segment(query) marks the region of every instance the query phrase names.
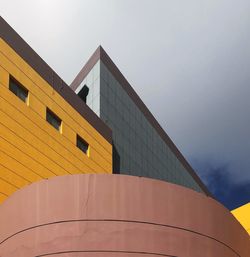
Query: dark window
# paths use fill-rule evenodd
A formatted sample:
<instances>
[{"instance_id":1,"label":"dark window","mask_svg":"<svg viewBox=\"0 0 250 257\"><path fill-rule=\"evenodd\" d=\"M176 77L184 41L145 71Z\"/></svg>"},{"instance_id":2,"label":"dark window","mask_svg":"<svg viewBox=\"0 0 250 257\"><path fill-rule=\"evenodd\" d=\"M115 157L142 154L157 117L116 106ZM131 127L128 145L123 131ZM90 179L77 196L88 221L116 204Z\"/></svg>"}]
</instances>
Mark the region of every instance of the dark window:
<instances>
[{"instance_id":1,"label":"dark window","mask_svg":"<svg viewBox=\"0 0 250 257\"><path fill-rule=\"evenodd\" d=\"M27 102L28 94L28 90L24 87L16 80L12 77L10 77L9 84L9 90L15 94L17 96L24 102Z\"/></svg>"},{"instance_id":2,"label":"dark window","mask_svg":"<svg viewBox=\"0 0 250 257\"><path fill-rule=\"evenodd\" d=\"M87 142L78 135L77 136L77 147L86 154L87 154L89 146Z\"/></svg>"},{"instance_id":3,"label":"dark window","mask_svg":"<svg viewBox=\"0 0 250 257\"><path fill-rule=\"evenodd\" d=\"M49 123L55 128L59 131L61 130L61 123L62 123L61 119L50 110L47 107L46 114L46 119L48 123Z\"/></svg>"},{"instance_id":4,"label":"dark window","mask_svg":"<svg viewBox=\"0 0 250 257\"><path fill-rule=\"evenodd\" d=\"M85 84L78 94L79 97L86 103L87 98L89 91L89 89Z\"/></svg>"}]
</instances>

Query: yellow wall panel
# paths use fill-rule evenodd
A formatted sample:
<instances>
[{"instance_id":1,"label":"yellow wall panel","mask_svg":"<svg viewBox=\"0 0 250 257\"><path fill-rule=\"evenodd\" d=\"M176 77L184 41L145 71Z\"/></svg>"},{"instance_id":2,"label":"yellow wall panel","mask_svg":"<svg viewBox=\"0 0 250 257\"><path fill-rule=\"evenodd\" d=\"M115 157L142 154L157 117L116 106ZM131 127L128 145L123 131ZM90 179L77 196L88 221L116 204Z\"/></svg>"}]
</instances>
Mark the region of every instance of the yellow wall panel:
<instances>
[{"instance_id":1,"label":"yellow wall panel","mask_svg":"<svg viewBox=\"0 0 250 257\"><path fill-rule=\"evenodd\" d=\"M33 109L32 110L36 113L41 116L44 115L45 111L45 107L46 108L43 103L36 98L30 91L29 94L29 107ZM8 97L10 92L6 93L8 92L4 93L5 97L7 96ZM45 117L44 118L45 120Z\"/></svg>"},{"instance_id":2,"label":"yellow wall panel","mask_svg":"<svg viewBox=\"0 0 250 257\"><path fill-rule=\"evenodd\" d=\"M112 173L112 145L60 95L36 72L0 38L0 149L0 202L1 202L19 188L44 178L60 175L82 173ZM29 92L29 99L28 104L23 102L14 94L9 89L9 79L10 75L22 84ZM46 108L52 110L62 121L62 134L54 128L46 121ZM78 133L89 144L90 154L89 157L76 147L76 137Z\"/></svg>"},{"instance_id":3,"label":"yellow wall panel","mask_svg":"<svg viewBox=\"0 0 250 257\"><path fill-rule=\"evenodd\" d=\"M45 165L45 164L39 162L33 155L29 155L28 151L23 151L22 147L19 146L12 143L7 140L1 135L0 136L0 143L1 151L8 155L12 157L13 161L11 163L13 166L15 161L18 161L22 163L24 167L28 168L34 175L32 175L37 177L31 181L36 181L43 178L48 178L52 177L56 175L54 172L49 170ZM25 172L24 170L26 176L30 176L29 175L26 170Z\"/></svg>"},{"instance_id":4,"label":"yellow wall panel","mask_svg":"<svg viewBox=\"0 0 250 257\"><path fill-rule=\"evenodd\" d=\"M77 149L74 144L67 142L63 144L65 140L59 132L43 119L38 117L38 119L35 124L33 119L32 121L25 116L21 113L22 106L25 110L27 108L24 103L20 101L18 109L9 104L6 99L2 98L1 104L5 105L4 106L2 115L2 119L6 119L4 123L9 124L9 128L12 128L12 132L18 129L18 135L23 135L23 139L27 138L35 143L36 147L43 149L49 147L56 154L62 155L59 159L52 154L54 160L58 159L58 161L61 165L61 158L65 159L72 163L74 167L73 170L76 168L83 169L83 164L82 160L93 169L100 170L104 167L104 171L109 172L112 167L112 165L105 160L95 149L91 149L91 158L89 158L84 154ZM45 132L40 128L44 128L47 127L47 132ZM51 154L48 150L47 152L51 157ZM57 141L53 140L58 137ZM64 161L65 168L67 165ZM72 170L71 166L68 170ZM75 133L72 134L76 137ZM60 142L61 144L57 143Z\"/></svg>"},{"instance_id":5,"label":"yellow wall panel","mask_svg":"<svg viewBox=\"0 0 250 257\"><path fill-rule=\"evenodd\" d=\"M12 184L11 184L3 179L3 178L0 177L0 187L1 193L3 193L8 196L15 192L18 188L18 187Z\"/></svg>"},{"instance_id":6,"label":"yellow wall panel","mask_svg":"<svg viewBox=\"0 0 250 257\"><path fill-rule=\"evenodd\" d=\"M246 230L250 236L250 202L232 211L232 213L235 217L241 224Z\"/></svg>"},{"instance_id":7,"label":"yellow wall panel","mask_svg":"<svg viewBox=\"0 0 250 257\"><path fill-rule=\"evenodd\" d=\"M0 192L0 203L4 201L8 196Z\"/></svg>"},{"instance_id":8,"label":"yellow wall panel","mask_svg":"<svg viewBox=\"0 0 250 257\"><path fill-rule=\"evenodd\" d=\"M79 135L85 139L88 143L92 141L91 147L98 149L98 151L103 158L107 158L107 159L110 164L110 158L112 155L112 145L107 143L103 137L99 141L93 138L93 136L97 136L98 132L92 128L86 129L87 123L78 113L77 122L72 118L76 112L74 112L70 115L66 113L61 107L54 102L56 93L54 91L54 99L50 98L45 95L41 101L46 102L47 105L33 105L34 102L38 103L40 101L37 99L35 101L32 99L37 98L36 95L33 95L32 92L27 85L29 80L25 81L19 78L19 79L15 77L20 83L26 86L26 88L30 90L30 98L29 103L30 101L29 107L32 109L44 119L45 119L46 115L46 106L50 109L55 113L63 120L63 129L67 132L63 135L68 137L68 139L72 141L74 139L75 133L69 136L70 132L68 131L77 131ZM69 104L68 107L65 104L65 110L69 109ZM33 90L36 86L31 87ZM35 93L39 94L39 91ZM40 91L40 96L42 95ZM11 96L6 96L9 97L11 98Z\"/></svg>"},{"instance_id":9,"label":"yellow wall panel","mask_svg":"<svg viewBox=\"0 0 250 257\"><path fill-rule=\"evenodd\" d=\"M112 154L112 148L103 137L100 137L100 134L84 119L82 117L78 112L74 111L73 107L70 106L57 92L40 78L36 80L34 79L36 76L31 77L27 77L27 75L19 71L18 66L14 66L12 62L4 55L0 52L0 65L3 60L3 67L7 70L22 84L36 97L50 109L55 113L69 126L80 125L80 130L83 130L83 133L88 137L93 137L95 142L92 143L97 143L99 149L105 148L109 154ZM41 114L44 119L45 116L45 109ZM69 113L66 113L65 110L69 111ZM23 67L21 64L19 66ZM88 138L85 139L88 140Z\"/></svg>"},{"instance_id":10,"label":"yellow wall panel","mask_svg":"<svg viewBox=\"0 0 250 257\"><path fill-rule=\"evenodd\" d=\"M0 66L0 75L1 73L0 80L0 84L4 85L6 88L9 82L9 73L4 69Z\"/></svg>"},{"instance_id":11,"label":"yellow wall panel","mask_svg":"<svg viewBox=\"0 0 250 257\"><path fill-rule=\"evenodd\" d=\"M1 163L8 169L17 175L24 179L28 182L32 182L40 180L42 177L30 170L29 166L25 166L22 161L22 159L18 156L20 155L13 155L12 157L8 151L6 151L6 147L0 149L0 163Z\"/></svg>"},{"instance_id":12,"label":"yellow wall panel","mask_svg":"<svg viewBox=\"0 0 250 257\"><path fill-rule=\"evenodd\" d=\"M96 169L100 170L100 167L104 167L105 171L109 172L112 168L112 163L109 161L107 161L108 157L107 152L103 153L98 152L94 147L91 147L91 153L89 158L81 152L79 156L78 152L79 150L75 147L76 139L76 133L73 133L73 130L71 130L73 142L69 142L68 138L64 138L64 133L62 135L49 124L45 120L38 116L32 113L32 110L25 105L20 99L14 106L6 100L9 99L15 101L16 96L11 92L7 89L0 87L0 92L2 97L0 105L5 113L10 117L14 117L17 122L30 131L34 135L39 135L39 139L48 144L52 147L57 148L57 152L61 152L66 160L68 156L68 158L72 160L77 164L79 161L74 157L78 156L82 162L83 161L87 162L91 164L92 169ZM65 147L61 149L57 142L58 142ZM68 154L70 151L73 156ZM67 127L66 124L63 124L64 127ZM29 118L28 119L27 114L29 114ZM102 166L99 165L101 162ZM90 161L93 160L93 163ZM98 163L98 165L95 164Z\"/></svg>"},{"instance_id":13,"label":"yellow wall panel","mask_svg":"<svg viewBox=\"0 0 250 257\"><path fill-rule=\"evenodd\" d=\"M15 146L19 149L25 152L30 156L34 156L34 160L35 158L39 163L44 164L47 168L49 170L56 175L64 175L69 173L62 167L58 165L52 160L43 154L48 151L45 149L38 150L31 145L33 144L28 143L10 130L10 129L2 124L2 118L0 121L0 125L1 135L5 140L9 142L13 145Z\"/></svg>"},{"instance_id":14,"label":"yellow wall panel","mask_svg":"<svg viewBox=\"0 0 250 257\"><path fill-rule=\"evenodd\" d=\"M42 88L42 91L51 92L49 93L52 97L50 98L51 104L61 106L62 103L67 110L70 106L66 101L62 100L63 98L51 87L45 82L42 79L36 72L29 68L27 69L23 68L28 66L27 65L20 57L16 56L14 51L10 49L7 50L12 51L14 52L10 55L8 55L8 57L2 53L1 55L0 62L2 58L3 59L4 67L9 66L8 67L17 79L22 83L32 92L36 87L40 86L40 88ZM89 126L92 131L90 132L98 133L97 131L92 129L90 124L85 120L75 111L71 114L73 115L77 115L78 117L77 122L82 122L84 125ZM17 67L19 67L23 70L31 70L30 76L31 75L32 75L31 79L26 79L28 78L25 73L21 72L20 71ZM110 146L103 137L100 137L101 142L105 142L105 143L108 147L110 153L112 152L112 148ZM37 96L41 97L42 93L40 89L40 92L37 91ZM40 85L34 84L34 80L36 80L37 79ZM3 42L2 41L3 47L9 47ZM14 60L13 64L10 59L11 56L13 56L12 61L14 58ZM57 103L61 101L63 102L59 105ZM47 84L45 88L42 84ZM55 97L57 98L59 99L55 99ZM45 102L43 98L43 102ZM61 108L62 110L65 108ZM30 89L29 87L30 84Z\"/></svg>"},{"instance_id":15,"label":"yellow wall panel","mask_svg":"<svg viewBox=\"0 0 250 257\"><path fill-rule=\"evenodd\" d=\"M10 183L10 184L14 185L19 188L23 187L24 186L29 184L31 182L16 174L16 172L14 172L5 167L1 164L0 165L0 177L4 178L6 182ZM0 158L1 159L3 158L0 157ZM0 160L1 161L2 163L2 160ZM0 155L1 156L1 152Z\"/></svg>"}]
</instances>

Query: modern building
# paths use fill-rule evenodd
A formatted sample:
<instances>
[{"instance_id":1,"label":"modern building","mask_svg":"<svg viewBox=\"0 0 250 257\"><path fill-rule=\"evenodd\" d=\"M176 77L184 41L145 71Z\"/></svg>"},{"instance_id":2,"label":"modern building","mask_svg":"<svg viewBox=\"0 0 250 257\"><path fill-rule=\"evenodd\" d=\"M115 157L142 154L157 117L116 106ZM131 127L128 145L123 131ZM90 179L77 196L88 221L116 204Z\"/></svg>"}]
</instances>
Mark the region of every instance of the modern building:
<instances>
[{"instance_id":1,"label":"modern building","mask_svg":"<svg viewBox=\"0 0 250 257\"><path fill-rule=\"evenodd\" d=\"M80 96L85 88L88 87L88 94L86 97L86 104L112 129L113 151L113 172L117 173L147 177L159 179L191 188L199 192L209 194L207 189L191 167L165 132L122 74L101 46L100 46L85 65L70 86Z\"/></svg>"},{"instance_id":2,"label":"modern building","mask_svg":"<svg viewBox=\"0 0 250 257\"><path fill-rule=\"evenodd\" d=\"M246 231L228 210L214 199L194 171L103 49L99 47L69 87L1 17L0 20L0 176L0 257L60 256L65 257L105 256L161 256L210 257L214 256L227 257L248 257L250 250L250 238Z\"/></svg>"}]
</instances>

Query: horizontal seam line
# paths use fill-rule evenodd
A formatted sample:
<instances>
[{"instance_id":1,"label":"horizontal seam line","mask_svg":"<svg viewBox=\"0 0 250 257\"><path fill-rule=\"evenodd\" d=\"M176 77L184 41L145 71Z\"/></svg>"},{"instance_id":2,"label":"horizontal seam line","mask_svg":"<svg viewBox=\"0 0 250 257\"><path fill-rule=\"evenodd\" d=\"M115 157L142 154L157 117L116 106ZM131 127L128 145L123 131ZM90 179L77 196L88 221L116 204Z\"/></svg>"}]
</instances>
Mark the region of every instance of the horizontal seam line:
<instances>
[{"instance_id":1,"label":"horizontal seam line","mask_svg":"<svg viewBox=\"0 0 250 257\"><path fill-rule=\"evenodd\" d=\"M8 195L6 193L2 192L0 192L0 194L4 195L4 196L8 197Z\"/></svg>"},{"instance_id":2,"label":"horizontal seam line","mask_svg":"<svg viewBox=\"0 0 250 257\"><path fill-rule=\"evenodd\" d=\"M39 161L37 160L29 154L26 154L28 153L23 151L19 148L21 147L18 147L4 137L0 135L1 139L2 138L10 144L17 148L17 149L25 154L48 170L53 174L56 176L58 176L58 174L57 174L51 170L51 169L47 167ZM35 149L38 152L43 156L45 156L47 159L52 160L49 158L43 153L32 145L22 138L15 132L11 130L11 133L15 135L19 140L21 139L23 141L28 145L32 147L31 148ZM6 130L10 130L9 128L4 125L4 124L0 122L0 126L2 126L6 128ZM55 162L53 161L52 161L53 163Z\"/></svg>"},{"instance_id":3,"label":"horizontal seam line","mask_svg":"<svg viewBox=\"0 0 250 257\"><path fill-rule=\"evenodd\" d=\"M23 176L19 174L15 171L14 172L11 168L7 167L2 162L0 165L1 168L1 166L10 172L14 174L20 178L24 180L29 184L32 182ZM2 152L0 148L0 152L5 154L3 151ZM17 159L13 158L11 158L15 160Z\"/></svg>"},{"instance_id":4,"label":"horizontal seam line","mask_svg":"<svg viewBox=\"0 0 250 257\"><path fill-rule=\"evenodd\" d=\"M0 152L4 153L6 155L10 158L11 158L24 167L32 173L33 173L38 176L42 179L45 178L43 177L34 171L30 168L28 167L24 164L9 154L6 150L4 152L3 149L1 149ZM11 143L3 138L2 139L4 140L8 143L12 145ZM15 148L19 150L17 151L21 151L17 148Z\"/></svg>"},{"instance_id":5,"label":"horizontal seam line","mask_svg":"<svg viewBox=\"0 0 250 257\"><path fill-rule=\"evenodd\" d=\"M133 223L144 224L158 226L167 227L181 230L192 233L208 238L217 242L223 245L232 251L238 256L240 257L240 255L232 248L225 243L217 239L207 235L188 229L175 226L157 223L151 222L131 220L123 220L105 219L81 219L77 220L67 220L59 221L48 223L38 225L28 228L22 230L17 232L1 241L0 244L0 245L9 239L13 237L18 234L22 233L26 231L41 227L50 225L63 223L78 222L105 222L103 221L112 222L116 222Z\"/></svg>"},{"instance_id":6,"label":"horizontal seam line","mask_svg":"<svg viewBox=\"0 0 250 257\"><path fill-rule=\"evenodd\" d=\"M113 250L76 250L74 251L66 251L51 253L44 254L40 255L36 255L35 257L41 257L55 255L61 254L74 253L121 253L136 254L153 255L169 257L177 257L179 256L175 256L161 253L148 252L138 251L133 251L115 250L117 251Z\"/></svg>"}]
</instances>

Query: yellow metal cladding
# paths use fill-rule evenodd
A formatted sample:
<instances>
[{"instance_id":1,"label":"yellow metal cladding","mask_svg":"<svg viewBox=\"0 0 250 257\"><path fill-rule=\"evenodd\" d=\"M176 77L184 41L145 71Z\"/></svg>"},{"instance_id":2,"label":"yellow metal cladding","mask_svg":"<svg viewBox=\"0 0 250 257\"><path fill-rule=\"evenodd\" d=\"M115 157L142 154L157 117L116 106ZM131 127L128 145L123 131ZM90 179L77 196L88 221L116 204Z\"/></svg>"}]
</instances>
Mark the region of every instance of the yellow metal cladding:
<instances>
[{"instance_id":1,"label":"yellow metal cladding","mask_svg":"<svg viewBox=\"0 0 250 257\"><path fill-rule=\"evenodd\" d=\"M246 230L250 236L250 202L232 211L232 213L235 217L241 224Z\"/></svg>"},{"instance_id":2,"label":"yellow metal cladding","mask_svg":"<svg viewBox=\"0 0 250 257\"><path fill-rule=\"evenodd\" d=\"M10 195L17 190L33 182L50 177L67 174L86 173L112 173L112 145L69 104L35 71L4 41L0 38L0 202L4 201ZM21 100L9 90L9 82L10 74L29 91L28 100L26 103ZM62 120L62 124L61 133L49 124L46 120L46 109L47 107ZM76 145L77 134L89 144L88 154L84 154Z\"/></svg>"}]
</instances>

